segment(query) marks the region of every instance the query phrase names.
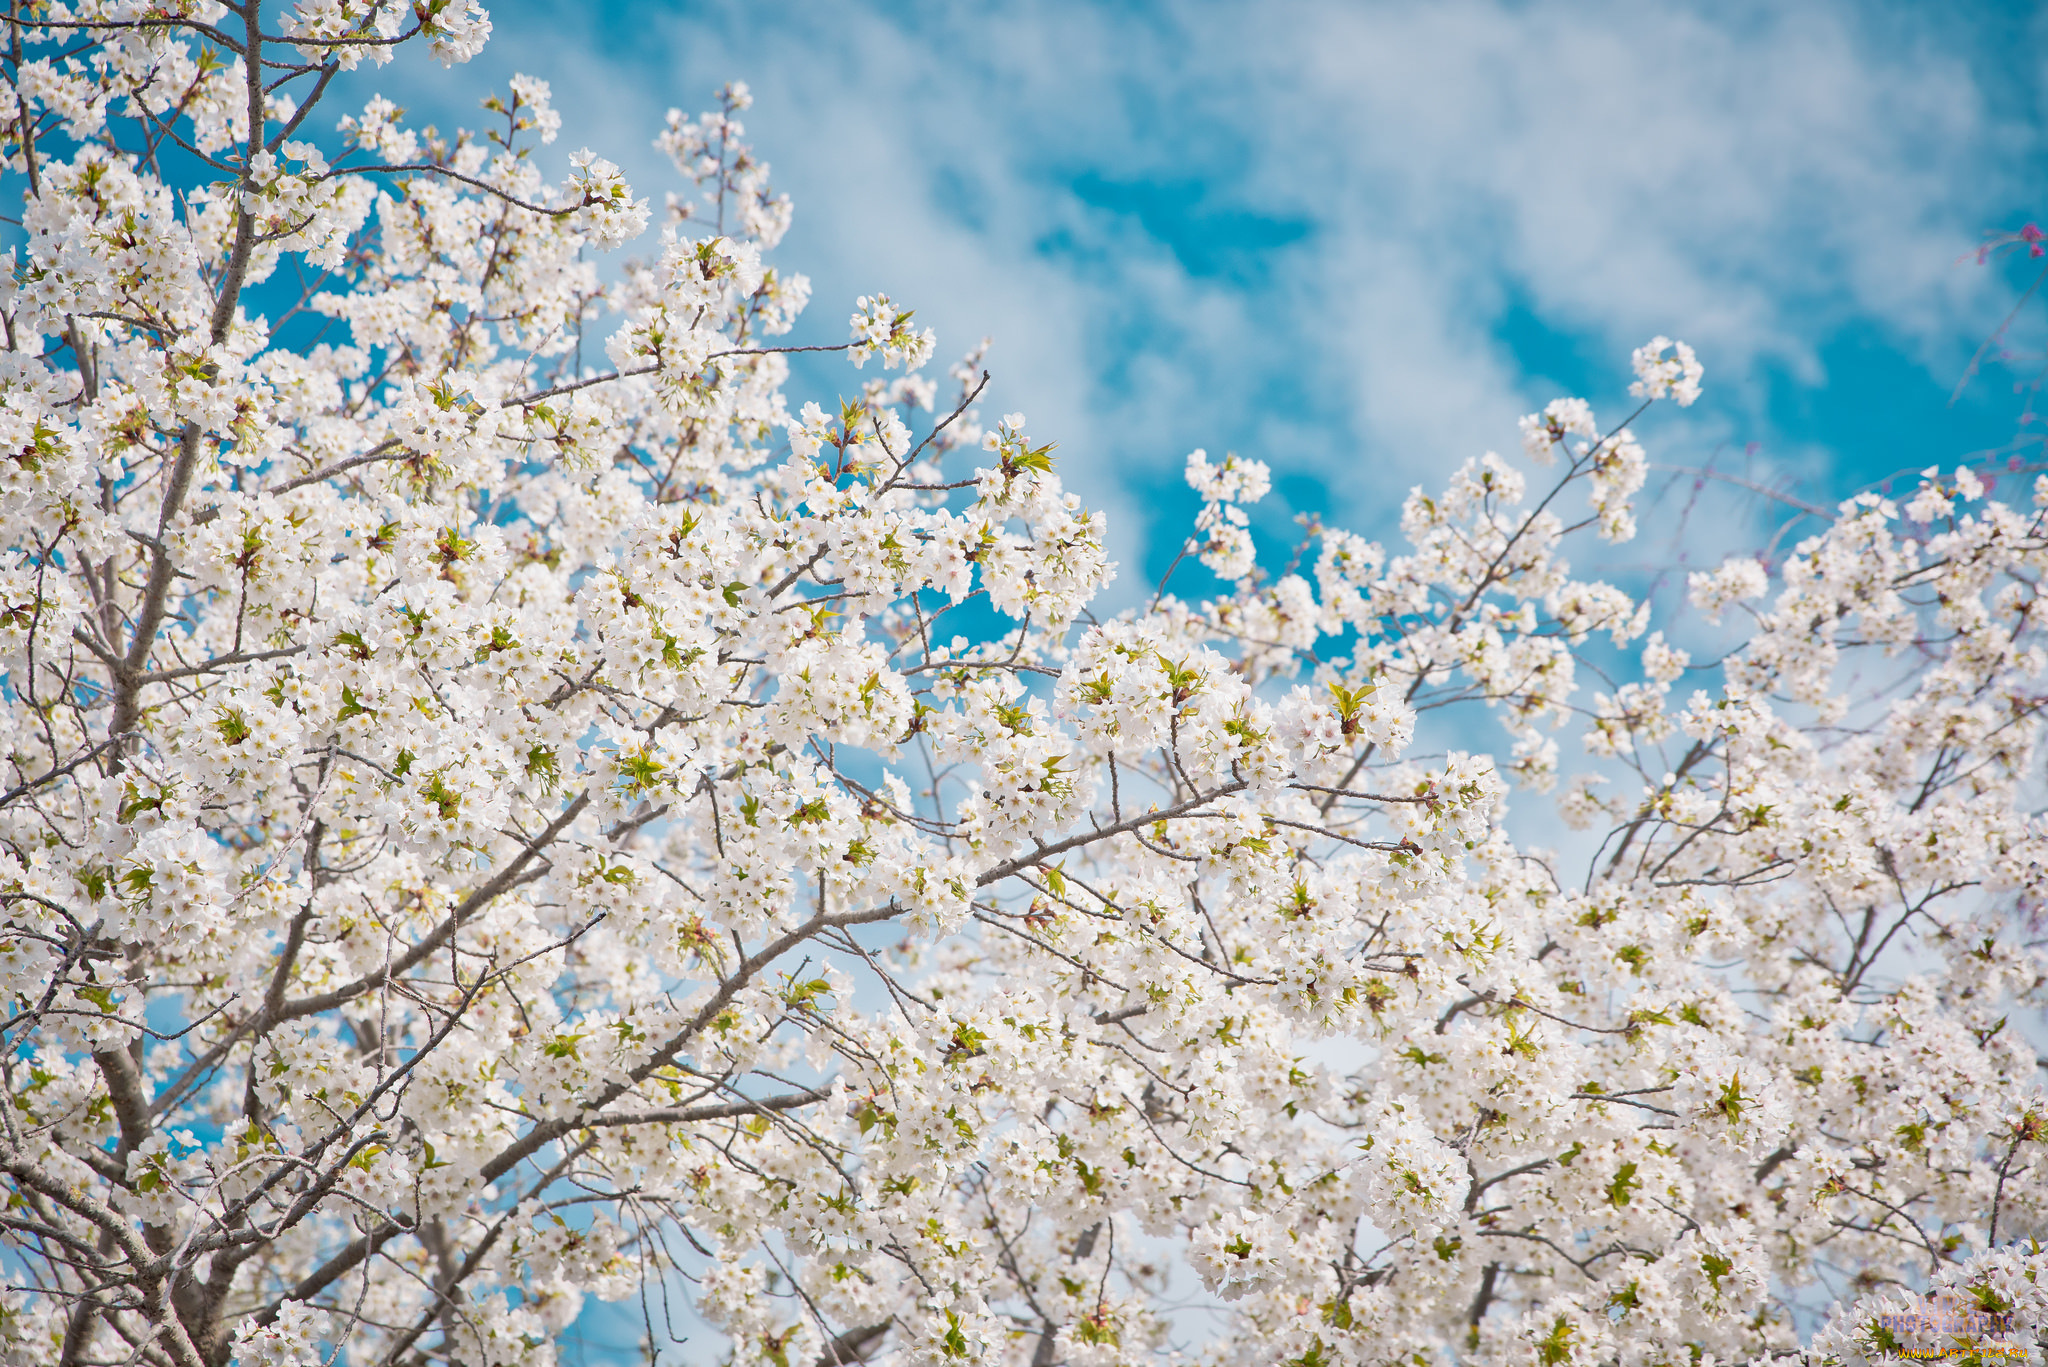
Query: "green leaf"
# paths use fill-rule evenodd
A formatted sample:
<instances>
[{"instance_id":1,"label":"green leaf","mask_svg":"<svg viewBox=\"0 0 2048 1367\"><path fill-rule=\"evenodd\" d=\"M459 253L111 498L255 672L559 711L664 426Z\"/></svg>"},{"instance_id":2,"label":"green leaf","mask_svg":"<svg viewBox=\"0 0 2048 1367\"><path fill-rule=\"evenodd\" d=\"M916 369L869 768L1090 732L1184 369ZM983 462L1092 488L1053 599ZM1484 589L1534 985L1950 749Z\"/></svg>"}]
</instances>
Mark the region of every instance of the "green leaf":
<instances>
[{"instance_id":1,"label":"green leaf","mask_svg":"<svg viewBox=\"0 0 2048 1367\"><path fill-rule=\"evenodd\" d=\"M337 715L337 722L344 722L356 716L376 716L376 710L363 705L350 686L344 685L342 692L342 706Z\"/></svg>"}]
</instances>

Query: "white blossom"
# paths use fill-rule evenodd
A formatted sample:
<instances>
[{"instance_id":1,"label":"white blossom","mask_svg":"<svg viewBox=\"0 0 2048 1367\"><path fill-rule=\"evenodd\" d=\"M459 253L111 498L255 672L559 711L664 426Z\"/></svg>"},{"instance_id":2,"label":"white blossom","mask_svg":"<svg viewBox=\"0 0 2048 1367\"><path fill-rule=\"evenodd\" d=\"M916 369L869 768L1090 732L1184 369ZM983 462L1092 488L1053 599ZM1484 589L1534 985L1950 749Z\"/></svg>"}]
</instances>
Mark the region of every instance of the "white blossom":
<instances>
[{"instance_id":1,"label":"white blossom","mask_svg":"<svg viewBox=\"0 0 2048 1367\"><path fill-rule=\"evenodd\" d=\"M25 9L10 111L21 230L0 283L0 762L0 1009L6 1025L0 1362L554 1364L595 1302L686 1293L733 1363L1243 1364L1877 1362L1932 1348L1927 1306L1959 1307L1988 1352L2048 1323L2039 914L2048 868L2038 789L2048 494L2008 507L1971 470L1930 471L1901 506L1859 494L1798 544L1690 577L1691 602L1723 635L1572 568L1587 537L1631 537L1657 417L1603 434L1585 401L1561 397L1522 421L1524 460L1483 453L1409 493L1387 546L1304 515L1290 548L1250 511L1273 487L1265 461L1187 456L1197 506L1168 574L1111 609L1105 519L1066 487L1059 446L1017 412L984 419L986 340L934 379L935 336L887 295L853 301L848 338L797 332L811 285L773 258L792 211L745 139L743 85L656 138L683 181L643 254L599 267L650 215L611 161L580 151L553 183L527 153L560 130L545 80L516 75L477 136L412 128L389 100L302 119L279 86L252 119L242 59L214 40L257 24L260 77L381 63L409 42L450 63L476 55L491 21L467 1L109 4ZM1691 350L1658 337L1634 356L1638 397L1690 404L1702 378ZM883 361L849 396L798 392L794 345ZM1561 853L1522 845L1510 794L1580 833ZM172 133L216 166L116 152Z\"/></svg>"}]
</instances>

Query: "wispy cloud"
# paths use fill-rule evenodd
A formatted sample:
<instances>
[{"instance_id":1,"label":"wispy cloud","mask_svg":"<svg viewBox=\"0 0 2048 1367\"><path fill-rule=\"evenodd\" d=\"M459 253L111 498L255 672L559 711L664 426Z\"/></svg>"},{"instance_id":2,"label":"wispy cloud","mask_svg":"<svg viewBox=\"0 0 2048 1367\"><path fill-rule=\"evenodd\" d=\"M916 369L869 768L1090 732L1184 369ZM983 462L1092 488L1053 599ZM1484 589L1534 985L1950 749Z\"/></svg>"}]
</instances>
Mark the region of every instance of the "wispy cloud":
<instances>
[{"instance_id":1,"label":"wispy cloud","mask_svg":"<svg viewBox=\"0 0 2048 1367\"><path fill-rule=\"evenodd\" d=\"M948 349L994 333L999 402L1061 440L1072 479L1119 517L1121 558L1162 559L1176 532L1140 541L1159 509L1178 515L1173 472L1191 446L1243 448L1326 490L1342 517L1377 525L1408 485L1478 450L1512 441L1512 418L1569 384L1615 400L1626 348L1656 331L1689 337L1709 363L1713 398L1690 415L1686 455L1724 440L1760 439L1816 477L1838 458L1796 421L1799 389L1828 383L1831 347L1851 333L1937 393L1996 316L1994 282L1951 263L2010 209L2041 149L2037 127L1991 86L2034 80L1986 15L1944 9L1940 25L1869 5L1561 6L1469 0L1418 7L1320 3L1108 5L1042 0L988 13L944 5L742 3L562 6L497 4L498 34L479 69L413 86L412 103L466 104L493 73L526 70L553 80L569 147L583 141L627 165L647 193L667 182L647 142L667 106L699 107L724 79L748 79L759 97L749 127L799 211L782 257L818 283L812 328L834 333L853 294L883 288L937 326Z\"/></svg>"}]
</instances>

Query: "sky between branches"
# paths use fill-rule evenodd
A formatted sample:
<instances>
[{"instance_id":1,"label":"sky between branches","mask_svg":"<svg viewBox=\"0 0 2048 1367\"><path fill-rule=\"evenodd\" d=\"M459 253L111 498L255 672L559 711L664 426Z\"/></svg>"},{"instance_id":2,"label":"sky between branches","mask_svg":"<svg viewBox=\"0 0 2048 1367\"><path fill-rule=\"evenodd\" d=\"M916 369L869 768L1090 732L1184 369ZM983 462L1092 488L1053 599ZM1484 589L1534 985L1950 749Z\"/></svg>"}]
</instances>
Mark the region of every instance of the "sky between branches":
<instances>
[{"instance_id":1,"label":"sky between branches","mask_svg":"<svg viewBox=\"0 0 2048 1367\"><path fill-rule=\"evenodd\" d=\"M1708 367L1708 400L1644 435L1655 459L1775 479L1822 503L1897 471L1949 464L2011 439L2018 408L2008 376L1994 373L1948 402L1967 361L2031 275L1958 263L1984 235L2041 214L2048 17L2023 4L1530 5L1471 0L1417 7L1316 2L1108 4L1052 0L989 7L848 0L610 0L578 6L499 0L492 43L471 67L399 66L361 79L442 126L480 124L476 100L517 70L550 80L565 123L551 156L585 145L618 162L657 205L669 179L649 142L671 104L694 113L729 78L752 84L749 134L798 209L779 259L817 285L801 340L841 340L853 295L883 289L939 329L942 359L993 333L993 411L1021 410L1060 447L1069 481L1110 512L1117 558L1155 574L1172 555L1194 497L1177 480L1188 449L1237 450L1271 462L1279 485L1261 522L1277 532L1303 507L1384 536L1406 489L1487 448L1513 450L1515 416L1568 391L1619 417L1628 348L1658 331L1693 341ZM801 371L792 393L854 390L836 359Z\"/></svg>"}]
</instances>

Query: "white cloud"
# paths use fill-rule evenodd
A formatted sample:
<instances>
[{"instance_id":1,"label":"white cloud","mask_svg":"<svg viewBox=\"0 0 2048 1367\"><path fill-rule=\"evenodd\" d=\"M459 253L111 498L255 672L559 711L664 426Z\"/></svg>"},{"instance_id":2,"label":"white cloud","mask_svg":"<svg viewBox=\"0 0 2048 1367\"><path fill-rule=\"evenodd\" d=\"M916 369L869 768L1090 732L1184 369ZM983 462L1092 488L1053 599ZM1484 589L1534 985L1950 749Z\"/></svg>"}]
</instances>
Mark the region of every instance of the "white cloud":
<instances>
[{"instance_id":1,"label":"white cloud","mask_svg":"<svg viewBox=\"0 0 2048 1367\"><path fill-rule=\"evenodd\" d=\"M483 67L550 77L566 119L561 148L589 141L657 197L668 179L646 143L668 104L699 108L726 78L754 85L750 132L797 203L797 225L780 255L819 285L807 331L836 334L852 294L883 288L939 328L945 351L993 332L998 403L1062 442L1071 478L1116 520L1119 558L1137 557L1136 524L1189 447L1233 445L1335 484L1341 513L1370 524L1411 484L1483 448L1512 446L1512 417L1549 397L1497 334L1511 302L1605 358L1605 398L1619 398L1627 347L1656 331L1689 337L1708 361L1711 402L1687 417L1692 441L1770 434L1766 368L1818 380L1824 343L1846 325L1874 326L1904 352L1951 374L1989 323L1994 300L1980 273L1950 267L2013 192L2000 169L2034 146L2033 133L1994 118L1961 50L1910 18L1847 3L1770 6L1531 5L1483 0L1406 7L1328 3L1189 4L1113 10L1075 0L1041 0L991 13L946 7L762 2L674 10L501 4ZM1261 244L1258 223L1306 225Z\"/></svg>"},{"instance_id":2,"label":"white cloud","mask_svg":"<svg viewBox=\"0 0 2048 1367\"><path fill-rule=\"evenodd\" d=\"M1557 321L1620 337L1679 324L1740 365L1770 354L1810 362L1817 330L1856 312L1919 335L1955 322L1948 264L1975 235L1994 155L2008 134L1991 126L1967 65L1920 44L1890 50L1857 26L1852 9L1816 5L1700 14L1673 7L1523 8L1465 2L1396 11L1321 11L1322 40L1309 49L1311 93L1291 107L1341 124L1345 158L1404 197L1395 213L1356 195L1340 210L1365 233L1414 238L1465 228L1450 244L1461 268L1516 278Z\"/></svg>"}]
</instances>

